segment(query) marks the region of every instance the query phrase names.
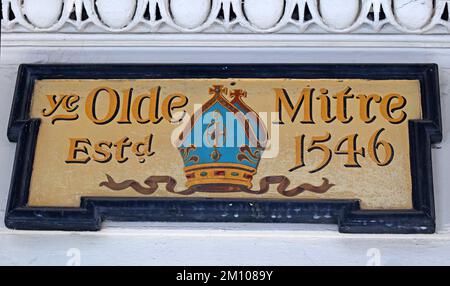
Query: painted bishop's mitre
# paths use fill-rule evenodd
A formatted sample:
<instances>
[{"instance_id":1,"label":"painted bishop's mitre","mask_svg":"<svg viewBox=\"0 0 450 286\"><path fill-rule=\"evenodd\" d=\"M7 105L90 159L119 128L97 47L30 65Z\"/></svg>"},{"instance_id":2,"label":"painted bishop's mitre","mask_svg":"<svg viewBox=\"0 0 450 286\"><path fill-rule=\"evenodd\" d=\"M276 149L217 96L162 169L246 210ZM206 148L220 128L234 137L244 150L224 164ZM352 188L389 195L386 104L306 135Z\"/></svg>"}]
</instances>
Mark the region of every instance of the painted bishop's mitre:
<instances>
[{"instance_id":1,"label":"painted bishop's mitre","mask_svg":"<svg viewBox=\"0 0 450 286\"><path fill-rule=\"evenodd\" d=\"M184 170L187 180L187 187L200 191L238 191L244 189L250 189L252 185L252 179L255 174L267 141L268 136L266 127L261 119L242 99L248 95L245 91L237 89L230 93L231 100L227 100L228 89L220 85L216 85L208 90L212 97L195 112L179 137L178 148L184 161Z\"/></svg>"}]
</instances>

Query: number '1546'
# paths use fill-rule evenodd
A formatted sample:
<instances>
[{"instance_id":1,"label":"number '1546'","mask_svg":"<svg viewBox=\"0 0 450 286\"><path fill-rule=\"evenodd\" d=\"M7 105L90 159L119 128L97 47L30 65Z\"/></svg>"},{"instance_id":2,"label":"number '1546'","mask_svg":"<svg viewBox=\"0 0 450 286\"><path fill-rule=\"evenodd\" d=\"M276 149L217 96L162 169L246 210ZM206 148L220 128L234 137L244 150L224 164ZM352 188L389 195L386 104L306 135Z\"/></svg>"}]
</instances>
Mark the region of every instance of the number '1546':
<instances>
[{"instance_id":1,"label":"number '1546'","mask_svg":"<svg viewBox=\"0 0 450 286\"><path fill-rule=\"evenodd\" d=\"M295 136L295 146L296 152L295 161L296 165L288 171L292 172L302 167L306 166L304 157L306 152L310 153L315 151L323 154L322 159L318 166L308 172L314 173L319 171L326 167L331 161L333 154L346 156L344 167L361 167L358 161L360 157L366 157L366 153L374 163L380 166L386 166L392 162L394 155L394 150L392 144L380 138L384 130L386 129L382 128L373 133L369 140L367 147L358 147L358 134L352 134L339 139L336 145L331 150L328 144L332 137L330 133L326 132L323 136L312 136L308 143L306 143L306 135Z\"/></svg>"}]
</instances>

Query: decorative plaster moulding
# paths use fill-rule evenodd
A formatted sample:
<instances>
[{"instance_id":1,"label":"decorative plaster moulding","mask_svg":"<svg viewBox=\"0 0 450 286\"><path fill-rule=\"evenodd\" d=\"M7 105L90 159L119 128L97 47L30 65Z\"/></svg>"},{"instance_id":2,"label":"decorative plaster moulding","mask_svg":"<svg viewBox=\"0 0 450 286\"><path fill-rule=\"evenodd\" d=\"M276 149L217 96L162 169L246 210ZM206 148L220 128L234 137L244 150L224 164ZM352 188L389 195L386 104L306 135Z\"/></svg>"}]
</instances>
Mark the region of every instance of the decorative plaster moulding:
<instances>
[{"instance_id":1,"label":"decorative plaster moulding","mask_svg":"<svg viewBox=\"0 0 450 286\"><path fill-rule=\"evenodd\" d=\"M445 0L38 0L2 0L1 22L2 32L11 33L24 32L67 33L216 33L272 33L295 34L351 33L400 34L406 33L417 34L449 34L449 1Z\"/></svg>"}]
</instances>

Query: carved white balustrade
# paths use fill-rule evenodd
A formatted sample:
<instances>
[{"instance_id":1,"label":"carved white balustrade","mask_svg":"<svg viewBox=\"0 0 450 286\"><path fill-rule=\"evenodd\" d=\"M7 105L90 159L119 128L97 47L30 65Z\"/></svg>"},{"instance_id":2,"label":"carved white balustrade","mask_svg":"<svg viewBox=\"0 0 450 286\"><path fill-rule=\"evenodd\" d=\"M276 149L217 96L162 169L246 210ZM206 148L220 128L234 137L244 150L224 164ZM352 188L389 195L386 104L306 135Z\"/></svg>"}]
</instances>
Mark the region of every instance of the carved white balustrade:
<instances>
[{"instance_id":1,"label":"carved white balustrade","mask_svg":"<svg viewBox=\"0 0 450 286\"><path fill-rule=\"evenodd\" d=\"M336 29L342 29L350 27L355 21L360 11L361 0L321 0L319 3L319 12L321 16L323 22L327 24L330 27Z\"/></svg>"},{"instance_id":2,"label":"carved white balustrade","mask_svg":"<svg viewBox=\"0 0 450 286\"><path fill-rule=\"evenodd\" d=\"M24 32L107 33L116 32L139 33L211 33L374 33L382 33L449 34L449 12L450 0L2 0L1 26L3 32Z\"/></svg>"},{"instance_id":3,"label":"carved white balustrade","mask_svg":"<svg viewBox=\"0 0 450 286\"><path fill-rule=\"evenodd\" d=\"M98 17L100 21L110 27L118 29L122 28L128 25L131 21L136 11L136 4L137 4L135 0L98 0L94 1L90 1L90 11L93 4L97 8L95 9L96 13L90 14L94 17Z\"/></svg>"},{"instance_id":4,"label":"carved white balustrade","mask_svg":"<svg viewBox=\"0 0 450 286\"><path fill-rule=\"evenodd\" d=\"M401 0L393 1L393 5L396 17L398 22L403 26L407 28L412 30L421 28L427 24L430 20L433 14L434 7L433 6L433 1L427 1L423 0L421 1Z\"/></svg>"},{"instance_id":5,"label":"carved white balustrade","mask_svg":"<svg viewBox=\"0 0 450 286\"><path fill-rule=\"evenodd\" d=\"M285 1L275 0L247 0L243 2L243 11L247 20L252 24L261 29L268 29L275 26L280 20L283 14L285 5ZM261 7L265 7L262 10Z\"/></svg>"},{"instance_id":6,"label":"carved white balustrade","mask_svg":"<svg viewBox=\"0 0 450 286\"><path fill-rule=\"evenodd\" d=\"M190 29L198 27L204 23L210 13L211 5L211 0L193 0L189 1L181 0L170 0L169 3L170 11L173 19L175 23L181 27Z\"/></svg>"},{"instance_id":7,"label":"carved white balustrade","mask_svg":"<svg viewBox=\"0 0 450 286\"><path fill-rule=\"evenodd\" d=\"M43 0L39 2L39 5L36 5L36 0L23 0L22 9L24 15L26 15L26 18L33 26L41 28L46 28L57 22L61 14L62 9L64 0Z\"/></svg>"}]
</instances>

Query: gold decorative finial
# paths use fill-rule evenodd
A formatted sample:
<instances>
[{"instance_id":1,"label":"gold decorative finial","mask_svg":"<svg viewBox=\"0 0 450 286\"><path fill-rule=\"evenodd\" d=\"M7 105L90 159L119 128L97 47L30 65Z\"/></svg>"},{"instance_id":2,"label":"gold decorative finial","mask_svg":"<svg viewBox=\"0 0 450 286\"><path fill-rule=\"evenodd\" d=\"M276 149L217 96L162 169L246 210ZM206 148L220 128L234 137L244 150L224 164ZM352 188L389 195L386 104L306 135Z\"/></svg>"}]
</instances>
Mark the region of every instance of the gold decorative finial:
<instances>
[{"instance_id":1,"label":"gold decorative finial","mask_svg":"<svg viewBox=\"0 0 450 286\"><path fill-rule=\"evenodd\" d=\"M213 85L213 87L209 88L209 94L215 96L219 96L226 95L228 93L228 89L222 85Z\"/></svg>"},{"instance_id":2,"label":"gold decorative finial","mask_svg":"<svg viewBox=\"0 0 450 286\"><path fill-rule=\"evenodd\" d=\"M240 89L237 89L233 90L230 94L231 98L235 98L238 99L242 97L247 97L247 91Z\"/></svg>"}]
</instances>

